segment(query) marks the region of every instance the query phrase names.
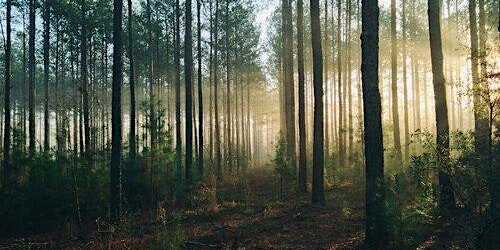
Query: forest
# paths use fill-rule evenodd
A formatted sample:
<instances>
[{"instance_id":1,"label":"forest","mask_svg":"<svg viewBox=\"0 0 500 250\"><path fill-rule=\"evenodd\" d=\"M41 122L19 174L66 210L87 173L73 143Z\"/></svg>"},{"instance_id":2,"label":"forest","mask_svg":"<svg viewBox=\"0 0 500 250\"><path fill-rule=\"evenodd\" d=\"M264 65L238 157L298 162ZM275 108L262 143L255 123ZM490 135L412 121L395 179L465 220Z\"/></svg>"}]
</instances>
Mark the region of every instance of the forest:
<instances>
[{"instance_id":1,"label":"forest","mask_svg":"<svg viewBox=\"0 0 500 250\"><path fill-rule=\"evenodd\" d=\"M500 1L494 0L62 0L0 0L0 163L0 250L57 249L459 249L500 249Z\"/></svg>"}]
</instances>

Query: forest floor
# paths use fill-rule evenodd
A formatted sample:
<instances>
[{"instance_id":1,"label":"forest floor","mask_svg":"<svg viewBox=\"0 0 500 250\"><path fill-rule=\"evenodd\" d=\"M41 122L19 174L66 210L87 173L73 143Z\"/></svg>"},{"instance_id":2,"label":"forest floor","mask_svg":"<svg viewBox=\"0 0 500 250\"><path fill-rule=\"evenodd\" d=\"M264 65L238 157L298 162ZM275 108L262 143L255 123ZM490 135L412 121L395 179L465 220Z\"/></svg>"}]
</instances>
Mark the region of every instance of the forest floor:
<instances>
[{"instance_id":1,"label":"forest floor","mask_svg":"<svg viewBox=\"0 0 500 250\"><path fill-rule=\"evenodd\" d=\"M219 193L224 195L223 202L199 202L203 205L191 210L168 211L160 206L156 210L154 215L147 213L126 216L120 229L115 230L103 224L79 233L78 238L68 228L63 232L34 236L19 240L0 241L0 249L207 249L363 249L364 229L364 191L351 183L337 183L336 187L327 190L327 203L323 206L310 204L310 195L279 195L280 185L270 171L256 171L248 175L246 183L230 185ZM438 242L440 235L446 235L441 232L430 236L416 249L448 249ZM199 199L205 201L207 194L201 194ZM443 238L448 241L448 235Z\"/></svg>"}]
</instances>

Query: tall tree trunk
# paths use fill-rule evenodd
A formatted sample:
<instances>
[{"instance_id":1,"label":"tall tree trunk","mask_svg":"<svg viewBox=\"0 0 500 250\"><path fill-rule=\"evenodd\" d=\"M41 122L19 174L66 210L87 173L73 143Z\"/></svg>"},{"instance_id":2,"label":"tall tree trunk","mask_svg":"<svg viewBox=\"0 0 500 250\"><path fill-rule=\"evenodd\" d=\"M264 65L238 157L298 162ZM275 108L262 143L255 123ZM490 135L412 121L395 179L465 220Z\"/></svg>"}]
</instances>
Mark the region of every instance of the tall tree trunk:
<instances>
[{"instance_id":1,"label":"tall tree trunk","mask_svg":"<svg viewBox=\"0 0 500 250\"><path fill-rule=\"evenodd\" d=\"M214 89L214 110L215 132L215 162L216 174L218 183L221 183L222 179L221 152L220 143L221 145L220 136L220 124L219 120L218 99L218 69L219 71L218 50L219 50L218 46L219 12L219 0L215 0L215 22L214 27L215 25L214 32L214 56L213 54L214 66L213 70L214 72L214 77L213 81Z\"/></svg>"},{"instance_id":2,"label":"tall tree trunk","mask_svg":"<svg viewBox=\"0 0 500 250\"><path fill-rule=\"evenodd\" d=\"M82 151L87 159L90 159L92 153L92 149L90 139L90 124L89 105L88 80L87 57L87 44L88 40L87 33L86 15L87 9L86 0L81 0L81 37L81 67L82 85L83 105L84 143L82 146L84 150Z\"/></svg>"},{"instance_id":3,"label":"tall tree trunk","mask_svg":"<svg viewBox=\"0 0 500 250\"><path fill-rule=\"evenodd\" d=\"M134 53L132 24L133 23L132 0L128 0L128 38L129 46L128 50L129 54L129 73L130 95L130 122L129 145L130 150L129 154L130 160L133 165L136 161L137 150L136 152L136 110L135 77L135 57Z\"/></svg>"},{"instance_id":4,"label":"tall tree trunk","mask_svg":"<svg viewBox=\"0 0 500 250\"><path fill-rule=\"evenodd\" d=\"M11 130L11 106L10 102L11 94L11 20L12 0L6 0L6 32L5 55L5 70L4 109L4 122L3 145L3 179L2 184L7 187L9 187L7 183L10 178L11 170L10 166Z\"/></svg>"},{"instance_id":5,"label":"tall tree trunk","mask_svg":"<svg viewBox=\"0 0 500 250\"><path fill-rule=\"evenodd\" d=\"M337 44L338 48L337 53L337 70L338 92L338 110L339 108L338 115L339 113L338 120L338 136L339 166L344 166L345 162L345 153L346 151L344 145L344 131L343 122L344 118L343 107L344 106L342 92L342 43L341 34L342 30L341 25L341 0L337 0L337 9L338 13L337 18Z\"/></svg>"},{"instance_id":6,"label":"tall tree trunk","mask_svg":"<svg viewBox=\"0 0 500 250\"><path fill-rule=\"evenodd\" d=\"M225 167L230 171L232 167L232 140L231 136L232 132L231 125L231 110L230 105L231 101L230 72L231 68L230 61L230 39L229 41L230 34L229 11L229 0L226 0L225 11L225 49L226 71L226 98L225 102L226 106L225 128L226 152L226 158Z\"/></svg>"},{"instance_id":7,"label":"tall tree trunk","mask_svg":"<svg viewBox=\"0 0 500 250\"><path fill-rule=\"evenodd\" d=\"M406 31L407 33L406 20L406 2L402 0L402 37L403 35L402 47L403 61L402 59L403 67L403 75L404 109L404 127L405 125L404 134L405 139L404 150L404 161L407 162L410 157L410 142L409 121L409 117L408 96L408 92L407 69L407 36Z\"/></svg>"},{"instance_id":8,"label":"tall tree trunk","mask_svg":"<svg viewBox=\"0 0 500 250\"><path fill-rule=\"evenodd\" d=\"M324 55L323 63L324 62L324 93L326 93L324 100L325 103L324 108L324 114L325 118L324 127L324 139L325 153L328 158L329 155L330 143L329 119L329 103L328 99L329 85L329 80L330 76L329 71L329 57L330 47L329 43L328 16L328 0L325 0L324 5L324 35L323 37L324 45L321 47L325 49L323 53ZM333 11L332 14L333 16Z\"/></svg>"},{"instance_id":9,"label":"tall tree trunk","mask_svg":"<svg viewBox=\"0 0 500 250\"><path fill-rule=\"evenodd\" d=\"M319 5L319 0L311 0L310 3L311 31L313 60L313 66L314 104L314 110L313 155L313 174L312 197L312 203L321 204L325 204L324 183L324 145L323 114L324 110L323 95L323 60L321 40L320 14Z\"/></svg>"},{"instance_id":10,"label":"tall tree trunk","mask_svg":"<svg viewBox=\"0 0 500 250\"><path fill-rule=\"evenodd\" d=\"M179 0L175 0L175 32L174 55L174 60L175 82L175 103L176 129L176 169L178 177L181 175L182 161L181 162L182 152L182 146L181 123L181 94L180 87L181 89L180 68L180 15L180 11Z\"/></svg>"},{"instance_id":11,"label":"tall tree trunk","mask_svg":"<svg viewBox=\"0 0 500 250\"><path fill-rule=\"evenodd\" d=\"M304 39L303 34L304 24L303 17L304 19L303 0L297 0L297 51L298 73L298 109L299 143L299 156L298 179L298 187L301 192L307 192L307 168L306 145L306 138L305 115L305 95L304 54Z\"/></svg>"},{"instance_id":12,"label":"tall tree trunk","mask_svg":"<svg viewBox=\"0 0 500 250\"><path fill-rule=\"evenodd\" d=\"M470 31L471 49L471 70L473 85L473 95L474 103L473 101L474 111L474 121L475 119L474 128L475 143L476 151L483 156L486 151L487 127L487 121L485 108L483 104L484 97L482 91L482 87L480 82L479 73L479 55L478 34L478 30L476 10L476 0L469 0L469 6L468 4L469 12Z\"/></svg>"},{"instance_id":13,"label":"tall tree trunk","mask_svg":"<svg viewBox=\"0 0 500 250\"><path fill-rule=\"evenodd\" d=\"M193 62L192 39L192 4L191 0L186 0L185 5L186 10L185 29L185 35L184 40L185 44L184 49L184 68L185 90L185 99L186 125L185 134L186 143L185 166L185 176L188 187L192 179L192 172L193 150L193 119L192 80Z\"/></svg>"},{"instance_id":14,"label":"tall tree trunk","mask_svg":"<svg viewBox=\"0 0 500 250\"><path fill-rule=\"evenodd\" d=\"M214 143L214 132L213 125L214 121L213 116L213 105L214 101L213 96L213 81L214 83L213 77L214 69L213 71L214 65L213 53L214 51L214 42L213 35L214 31L213 18L213 1L209 1L209 20L210 24L209 57L209 113L208 118L209 126L209 154L211 166L213 166L214 154L214 149L213 151Z\"/></svg>"},{"instance_id":15,"label":"tall tree trunk","mask_svg":"<svg viewBox=\"0 0 500 250\"><path fill-rule=\"evenodd\" d=\"M283 28L282 32L283 38L283 53L284 93L285 93L284 100L286 127L287 154L288 154L290 161L290 167L292 171L296 171L297 164L296 163L296 145L295 140L296 136L295 127L295 95L293 71L293 41L292 18L292 13L291 0L282 0L282 16Z\"/></svg>"},{"instance_id":16,"label":"tall tree trunk","mask_svg":"<svg viewBox=\"0 0 500 250\"><path fill-rule=\"evenodd\" d=\"M471 30L471 47L472 51L471 58L473 63L472 68L474 84L474 107L475 129L475 134L476 150L484 157L488 155L488 152L491 147L491 136L488 115L489 117L489 109L490 99L489 88L487 78L487 47L486 49L487 34L485 24L485 8L484 10L485 0L478 0L479 13L478 24L476 24L475 9L475 0L469 0L469 12L471 23L470 32ZM475 35L475 39L473 33L477 34L479 31L479 36ZM480 75L478 68L478 63L480 67Z\"/></svg>"},{"instance_id":17,"label":"tall tree trunk","mask_svg":"<svg viewBox=\"0 0 500 250\"><path fill-rule=\"evenodd\" d=\"M199 139L198 148L198 173L200 178L203 178L204 152L204 128L203 105L203 98L202 91L203 93L202 72L202 58L201 35L201 30L202 26L201 21L201 0L197 0L197 46L198 72L197 76L198 86L198 130L198 141Z\"/></svg>"},{"instance_id":18,"label":"tall tree trunk","mask_svg":"<svg viewBox=\"0 0 500 250\"><path fill-rule=\"evenodd\" d=\"M440 206L444 209L446 209L454 206L454 197L451 180L448 171L449 158L450 154L449 147L449 135L448 112L446 98L445 80L443 70L443 59L440 20L440 9L439 0L428 0L429 33L433 79L435 99L436 127L437 134L436 137L437 165L439 173L439 178L440 196L439 194Z\"/></svg>"},{"instance_id":19,"label":"tall tree trunk","mask_svg":"<svg viewBox=\"0 0 500 250\"><path fill-rule=\"evenodd\" d=\"M35 133L35 62L35 31L36 27L35 5L35 0L30 0L29 3L29 50L28 54L29 60L28 66L29 76L29 113L29 149L30 157L34 156L35 150L35 146L36 142Z\"/></svg>"},{"instance_id":20,"label":"tall tree trunk","mask_svg":"<svg viewBox=\"0 0 500 250\"><path fill-rule=\"evenodd\" d=\"M392 109L393 131L393 137L395 153L395 163L397 167L401 167L402 162L401 143L400 135L399 116L398 94L397 79L398 79L397 72L397 61L398 53L397 49L396 18L396 0L391 0L391 79L392 101Z\"/></svg>"},{"instance_id":21,"label":"tall tree trunk","mask_svg":"<svg viewBox=\"0 0 500 250\"><path fill-rule=\"evenodd\" d=\"M150 104L149 108L150 122L151 149L156 151L157 147L157 127L156 108L155 110L156 105L155 92L154 94L155 76L154 53L153 40L153 36L152 31L153 27L151 15L152 10L151 9L151 5L150 0L147 0L146 3L147 4L146 8L148 27L148 64L149 98Z\"/></svg>"},{"instance_id":22,"label":"tall tree trunk","mask_svg":"<svg viewBox=\"0 0 500 250\"><path fill-rule=\"evenodd\" d=\"M49 79L50 63L49 59L50 41L50 7L49 0L44 0L44 22L43 45L44 77L44 150L47 151L50 149L50 141L49 108Z\"/></svg>"},{"instance_id":23,"label":"tall tree trunk","mask_svg":"<svg viewBox=\"0 0 500 250\"><path fill-rule=\"evenodd\" d=\"M366 233L365 240L370 249L385 249L388 243L388 235L385 210L385 194L383 185L384 179L384 165L382 123L381 115L382 111L379 89L378 70L379 63L378 59L379 53L379 9L377 0L362 0L362 32L361 37L362 45L362 79L365 135L364 133L365 151L366 183L366 189L365 193L366 207L365 213L366 219L365 231Z\"/></svg>"},{"instance_id":24,"label":"tall tree trunk","mask_svg":"<svg viewBox=\"0 0 500 250\"><path fill-rule=\"evenodd\" d=\"M121 92L122 82L123 60L122 56L123 52L122 39L122 16L123 0L114 0L113 31L113 75L112 98L112 147L110 173L110 208L112 220L116 222L120 221L121 209L121 159L122 139Z\"/></svg>"},{"instance_id":25,"label":"tall tree trunk","mask_svg":"<svg viewBox=\"0 0 500 250\"><path fill-rule=\"evenodd\" d=\"M347 44L346 42L347 50L347 92L346 90L348 105L348 157L349 161L352 158L353 154L354 135L353 132L353 100L352 95L353 97L352 86L352 43L351 39L352 33L352 0L347 0L347 31L346 29L347 36Z\"/></svg>"}]
</instances>

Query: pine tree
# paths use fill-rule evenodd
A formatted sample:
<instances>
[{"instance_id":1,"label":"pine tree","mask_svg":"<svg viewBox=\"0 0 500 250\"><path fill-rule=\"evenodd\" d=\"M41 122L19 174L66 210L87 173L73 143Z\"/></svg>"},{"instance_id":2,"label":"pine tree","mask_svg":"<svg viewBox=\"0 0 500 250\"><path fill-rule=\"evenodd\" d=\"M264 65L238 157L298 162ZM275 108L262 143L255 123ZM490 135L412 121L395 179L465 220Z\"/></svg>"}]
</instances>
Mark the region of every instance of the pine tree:
<instances>
[{"instance_id":1,"label":"pine tree","mask_svg":"<svg viewBox=\"0 0 500 250\"><path fill-rule=\"evenodd\" d=\"M323 204L325 203L324 185L324 141L323 118L324 107L323 100L323 60L321 40L320 14L319 5L319 0L310 0L311 31L313 54L313 75L314 97L314 121L313 144L313 174L312 197L312 203Z\"/></svg>"},{"instance_id":2,"label":"pine tree","mask_svg":"<svg viewBox=\"0 0 500 250\"><path fill-rule=\"evenodd\" d=\"M366 219L365 231L366 233L365 240L370 249L385 249L388 242L388 237L387 224L385 220L385 194L383 185L384 175L384 166L382 124L381 113L382 112L381 101L379 90L378 70L379 62L378 58L379 54L379 12L378 1L374 0L362 0L362 32L361 36L362 46L362 80L363 96L364 118L364 131L366 178L366 189L365 193L366 205L365 215Z\"/></svg>"},{"instance_id":3,"label":"pine tree","mask_svg":"<svg viewBox=\"0 0 500 250\"><path fill-rule=\"evenodd\" d=\"M440 5L439 0L428 0L429 35L431 52L431 56L433 79L433 83L435 98L436 128L437 133L436 136L437 165L439 172L439 181L440 193L439 198L441 207L447 209L454 206L454 197L451 180L448 171L448 165L450 160L449 137L448 111L447 107L445 81L443 70L443 58L440 19Z\"/></svg>"},{"instance_id":4,"label":"pine tree","mask_svg":"<svg viewBox=\"0 0 500 250\"><path fill-rule=\"evenodd\" d=\"M121 210L121 160L122 138L122 121L121 94L123 65L122 24L122 16L123 0L114 0L113 23L113 74L112 97L112 147L110 173L110 208L112 220L116 222L120 220Z\"/></svg>"}]
</instances>

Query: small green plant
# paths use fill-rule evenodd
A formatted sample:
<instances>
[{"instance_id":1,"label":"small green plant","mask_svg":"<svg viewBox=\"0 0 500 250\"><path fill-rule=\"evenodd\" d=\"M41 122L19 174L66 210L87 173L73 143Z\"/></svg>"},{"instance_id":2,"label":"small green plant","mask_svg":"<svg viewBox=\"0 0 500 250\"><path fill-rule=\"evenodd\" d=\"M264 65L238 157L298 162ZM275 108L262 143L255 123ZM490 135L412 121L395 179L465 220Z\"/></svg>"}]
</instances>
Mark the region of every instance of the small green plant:
<instances>
[{"instance_id":1,"label":"small green plant","mask_svg":"<svg viewBox=\"0 0 500 250\"><path fill-rule=\"evenodd\" d=\"M286 189L290 186L294 179L294 172L290 162L290 160L287 154L287 144L285 138L280 134L278 138L275 151L276 153L275 157L273 161L275 167L275 171L279 177L280 187L280 195L283 196Z\"/></svg>"}]
</instances>

